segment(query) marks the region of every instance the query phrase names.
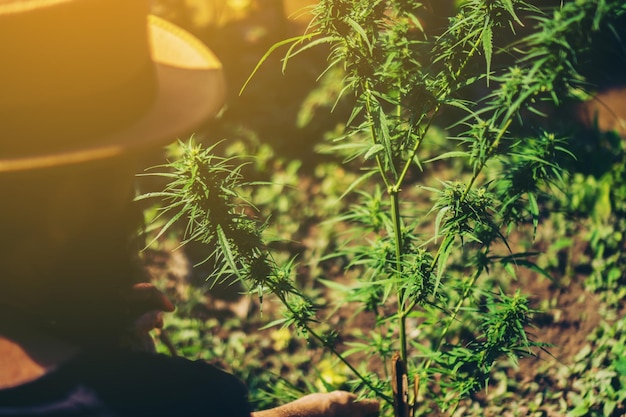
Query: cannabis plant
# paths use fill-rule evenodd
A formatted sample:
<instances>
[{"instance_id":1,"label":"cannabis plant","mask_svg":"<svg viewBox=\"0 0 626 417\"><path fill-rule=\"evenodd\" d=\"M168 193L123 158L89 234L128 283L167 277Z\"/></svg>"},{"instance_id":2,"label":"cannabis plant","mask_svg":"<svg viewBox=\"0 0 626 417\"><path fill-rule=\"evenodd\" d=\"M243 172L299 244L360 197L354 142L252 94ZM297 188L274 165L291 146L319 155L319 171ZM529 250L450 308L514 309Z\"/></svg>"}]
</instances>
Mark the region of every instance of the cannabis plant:
<instances>
[{"instance_id":1,"label":"cannabis plant","mask_svg":"<svg viewBox=\"0 0 626 417\"><path fill-rule=\"evenodd\" d=\"M588 57L596 31L610 31L626 10L621 1L576 0L542 11L540 2L513 0L470 0L459 2L445 27L437 27L431 3L408 0L320 0L312 11L312 20L305 34L276 44L261 61L281 47L286 47L285 64L312 47L328 47L328 68L339 68L344 76L341 96L349 97L353 108L342 135L332 141L331 152L364 174L344 191L351 204L336 221L349 226L340 243L327 253L326 260L341 260L353 282L319 279L331 289L346 292L342 299L355 313L374 316L375 325L359 340L341 338L340 330L324 324L321 307L298 289L294 277L295 260L278 265L263 244L259 228L236 205L239 170L221 170L228 160L218 160L207 150L188 147L182 160L173 164L172 183L161 196L171 200L165 210L175 212L167 225L187 217L187 239L217 242L216 271L241 276L255 292L275 294L285 306L285 317L272 324L295 327L306 337L318 340L354 373L353 389L381 398L398 417L439 412L453 413L461 400L488 387L492 369L502 359L512 362L542 347L541 340L530 335L533 311L522 289L509 285L523 267L548 275L532 261L534 256L509 242L527 228L532 234L540 225L543 198L560 188L563 174L558 162L571 157L565 136L545 117L551 108L585 94L589 86L579 69ZM364 358L380 358L384 369L369 369ZM433 133L443 127L448 135L443 146ZM417 201L430 201L426 210Z\"/></svg>"}]
</instances>

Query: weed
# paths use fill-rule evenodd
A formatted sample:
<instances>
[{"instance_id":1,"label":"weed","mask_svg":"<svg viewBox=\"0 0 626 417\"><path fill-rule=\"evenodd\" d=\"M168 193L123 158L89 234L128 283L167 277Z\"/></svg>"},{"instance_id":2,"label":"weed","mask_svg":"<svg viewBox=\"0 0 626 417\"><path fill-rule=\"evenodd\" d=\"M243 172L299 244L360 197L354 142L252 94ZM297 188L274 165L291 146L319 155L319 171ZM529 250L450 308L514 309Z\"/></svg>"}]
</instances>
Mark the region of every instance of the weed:
<instances>
[{"instance_id":1,"label":"weed","mask_svg":"<svg viewBox=\"0 0 626 417\"><path fill-rule=\"evenodd\" d=\"M267 53L287 45L285 64L310 48L321 45L329 46L329 69L338 67L345 78L338 95L352 94L354 106L344 132L325 149L364 173L346 185L340 196L351 199L346 210L333 221L346 227L341 244L330 246L322 259L343 261L342 282L327 277L319 282L346 295L340 299L356 314L374 315L375 325L370 331L346 341L337 328L325 323L328 300L317 300L299 287L296 277L297 264L293 256L279 262L260 239L265 221L255 222L233 202L240 201L241 167L227 166L235 160L218 158L195 145L183 145L183 158L169 164L171 184L160 196L171 201L165 210L172 213L165 230L179 220L188 219L185 239L216 243L213 257L218 275L233 274L245 280L253 293L275 295L285 307L285 315L270 325L295 328L299 334L326 348L352 374L351 388L384 400L385 412L403 416L443 412L453 414L463 400L490 386L500 360L513 362L543 346L527 334L534 312L521 290L507 295L506 288L522 266L546 273L531 261L531 252L518 252L509 242L510 235L528 227L534 236L543 216L541 201L548 198L552 188L562 188L566 177L559 163L573 156L564 138L543 117L548 108L580 95L586 81L578 70L583 51L590 49L591 33L608 27L626 12L623 2L580 0L545 13L528 2L511 0L463 1L445 29L434 32L422 24L430 13L428 2L393 1L320 0L306 34L279 43ZM597 253L615 249L623 237L603 235L594 240ZM417 182L425 171L436 172L437 182L427 184ZM361 358L377 358L383 363L378 369L368 369ZM443 125L450 136L442 148L439 131ZM428 210L412 203L416 199L432 201ZM516 35L532 23L533 27L525 37ZM461 169L437 171L445 163ZM620 394L611 397L614 412Z\"/></svg>"}]
</instances>

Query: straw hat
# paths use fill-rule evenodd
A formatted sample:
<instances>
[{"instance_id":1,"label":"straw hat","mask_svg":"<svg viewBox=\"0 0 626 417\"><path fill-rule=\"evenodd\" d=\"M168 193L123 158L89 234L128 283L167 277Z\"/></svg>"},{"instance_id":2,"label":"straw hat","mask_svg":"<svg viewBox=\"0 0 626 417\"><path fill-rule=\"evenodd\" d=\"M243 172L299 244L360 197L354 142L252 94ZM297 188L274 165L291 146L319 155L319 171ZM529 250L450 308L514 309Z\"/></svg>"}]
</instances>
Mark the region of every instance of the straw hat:
<instances>
[{"instance_id":1,"label":"straw hat","mask_svg":"<svg viewBox=\"0 0 626 417\"><path fill-rule=\"evenodd\" d=\"M220 108L225 91L220 63L211 51L185 31L155 16L149 16L149 0L0 0L0 172L20 171L101 160L134 153L147 148L165 145L180 135L188 133Z\"/></svg>"}]
</instances>

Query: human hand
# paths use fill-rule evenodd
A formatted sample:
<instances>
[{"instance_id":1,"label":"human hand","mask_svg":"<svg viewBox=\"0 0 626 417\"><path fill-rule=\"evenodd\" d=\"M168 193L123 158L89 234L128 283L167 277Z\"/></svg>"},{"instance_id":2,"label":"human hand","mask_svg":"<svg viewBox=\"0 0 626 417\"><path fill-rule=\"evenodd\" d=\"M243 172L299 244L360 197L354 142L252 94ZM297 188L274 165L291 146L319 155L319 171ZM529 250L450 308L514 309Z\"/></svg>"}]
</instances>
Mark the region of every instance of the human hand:
<instances>
[{"instance_id":1,"label":"human hand","mask_svg":"<svg viewBox=\"0 0 626 417\"><path fill-rule=\"evenodd\" d=\"M133 321L133 328L139 333L147 333L154 329L163 327L163 312L173 312L175 307L165 294L164 294L152 284L143 282L133 285L132 291L129 298L129 303L136 318Z\"/></svg>"},{"instance_id":2,"label":"human hand","mask_svg":"<svg viewBox=\"0 0 626 417\"><path fill-rule=\"evenodd\" d=\"M134 285L127 299L131 321L128 331L124 334L120 343L123 347L127 347L136 350L154 352L155 350L154 342L150 334L153 329L159 329L163 327L163 312L171 312L175 310L174 306L164 293L158 290L153 284L142 282Z\"/></svg>"},{"instance_id":3,"label":"human hand","mask_svg":"<svg viewBox=\"0 0 626 417\"><path fill-rule=\"evenodd\" d=\"M305 415L312 417L368 417L378 415L379 409L379 405L378 401L370 399L357 400L357 396L351 393L344 391L334 391L329 393L314 393L301 398L295 402L304 408L308 409L310 413Z\"/></svg>"},{"instance_id":4,"label":"human hand","mask_svg":"<svg viewBox=\"0 0 626 417\"><path fill-rule=\"evenodd\" d=\"M253 413L253 417L372 417L378 415L380 405L378 401L370 399L357 400L356 395L345 391L334 391L329 393L316 393L307 395L299 399L284 405L268 410L261 411Z\"/></svg>"}]
</instances>

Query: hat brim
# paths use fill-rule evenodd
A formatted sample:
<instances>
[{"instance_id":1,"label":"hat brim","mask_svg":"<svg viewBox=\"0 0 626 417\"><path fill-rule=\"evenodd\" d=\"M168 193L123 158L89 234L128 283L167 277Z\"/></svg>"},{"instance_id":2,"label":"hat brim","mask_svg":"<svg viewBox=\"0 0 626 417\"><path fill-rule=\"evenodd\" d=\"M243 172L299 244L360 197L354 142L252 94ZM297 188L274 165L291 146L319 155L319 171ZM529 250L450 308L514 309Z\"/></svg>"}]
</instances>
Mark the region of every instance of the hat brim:
<instances>
[{"instance_id":1,"label":"hat brim","mask_svg":"<svg viewBox=\"0 0 626 417\"><path fill-rule=\"evenodd\" d=\"M119 131L111 133L93 140L85 141L86 146L76 146L51 153L38 154L35 148L31 154L7 159L0 157L0 172L30 170L82 163L113 158L135 154L144 150L168 144L181 135L188 134L221 108L226 92L221 63L209 49L188 33L174 25L154 16L149 16L148 25L152 42L152 58L155 64L158 87L157 95L151 106L135 121Z\"/></svg>"}]
</instances>

